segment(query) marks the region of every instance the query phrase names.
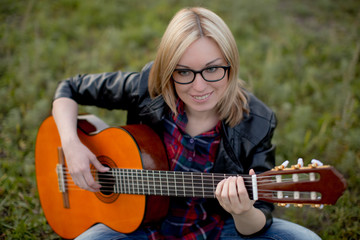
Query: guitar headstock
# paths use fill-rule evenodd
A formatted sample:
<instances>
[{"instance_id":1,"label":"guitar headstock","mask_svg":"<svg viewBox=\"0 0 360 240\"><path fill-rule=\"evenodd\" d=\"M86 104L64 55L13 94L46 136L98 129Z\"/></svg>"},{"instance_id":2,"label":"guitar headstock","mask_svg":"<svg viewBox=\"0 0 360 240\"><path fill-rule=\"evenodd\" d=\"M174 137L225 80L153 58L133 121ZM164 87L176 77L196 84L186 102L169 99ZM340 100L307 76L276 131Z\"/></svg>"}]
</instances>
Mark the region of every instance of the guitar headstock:
<instances>
[{"instance_id":1,"label":"guitar headstock","mask_svg":"<svg viewBox=\"0 0 360 240\"><path fill-rule=\"evenodd\" d=\"M298 164L288 168L281 166L258 175L257 179L258 187L258 198L265 201L277 203L281 206L291 203L301 207L304 204L309 204L313 206L319 206L323 204L328 205L335 204L338 198L342 195L346 188L346 182L343 176L334 168L328 165L322 166L318 166L315 164L311 164L306 167L302 167Z\"/></svg>"}]
</instances>

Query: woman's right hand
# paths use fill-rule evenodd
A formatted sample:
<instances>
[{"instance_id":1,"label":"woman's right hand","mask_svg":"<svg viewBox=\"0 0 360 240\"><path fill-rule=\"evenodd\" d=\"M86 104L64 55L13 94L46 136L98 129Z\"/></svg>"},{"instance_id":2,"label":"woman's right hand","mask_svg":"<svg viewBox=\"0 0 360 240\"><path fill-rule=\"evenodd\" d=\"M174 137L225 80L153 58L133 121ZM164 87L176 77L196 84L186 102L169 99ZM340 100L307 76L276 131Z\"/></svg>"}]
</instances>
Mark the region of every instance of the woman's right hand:
<instances>
[{"instance_id":1,"label":"woman's right hand","mask_svg":"<svg viewBox=\"0 0 360 240\"><path fill-rule=\"evenodd\" d=\"M59 98L55 100L54 99L52 112L56 123L61 140L66 162L70 173L73 180L76 185L83 189L95 192L100 190L101 185L94 180L90 170L90 164L94 165L97 170L101 172L105 172L109 170L109 168L105 167L98 161L96 157L79 139L77 133L77 125L78 105L74 100L67 98Z\"/></svg>"},{"instance_id":2,"label":"woman's right hand","mask_svg":"<svg viewBox=\"0 0 360 240\"><path fill-rule=\"evenodd\" d=\"M91 164L100 172L105 172L109 170L109 168L104 166L100 163L95 155L80 141L74 141L63 146L66 161L69 172L75 184L81 188L89 191L96 192L100 191L101 185L95 181L93 176L91 172L90 165Z\"/></svg>"}]
</instances>

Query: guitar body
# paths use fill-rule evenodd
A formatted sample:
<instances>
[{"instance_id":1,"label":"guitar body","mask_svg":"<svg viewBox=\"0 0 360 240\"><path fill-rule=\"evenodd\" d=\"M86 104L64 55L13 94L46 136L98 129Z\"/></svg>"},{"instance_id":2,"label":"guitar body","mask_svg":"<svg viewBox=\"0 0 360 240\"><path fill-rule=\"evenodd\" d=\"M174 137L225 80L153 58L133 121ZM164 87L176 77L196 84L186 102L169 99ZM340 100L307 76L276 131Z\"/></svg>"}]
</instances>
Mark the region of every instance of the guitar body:
<instances>
[{"instance_id":1,"label":"guitar body","mask_svg":"<svg viewBox=\"0 0 360 240\"><path fill-rule=\"evenodd\" d=\"M100 222L119 232L128 233L137 229L142 223L158 221L167 213L169 197L106 193L98 192L98 193L82 190L72 184L70 174L66 175L65 181L68 186L66 192L60 192L58 179L57 168L61 157L61 144L54 118L50 117L44 121L39 130L36 142L35 157L37 184L41 204L49 224L56 233L64 238L75 238L93 225ZM144 125L128 126L121 128L107 128L93 135L89 134L88 129L97 130L95 126L83 119L79 123L78 134L81 140L98 158L103 164L112 168L149 169L168 170L166 155L160 138L148 127Z\"/></svg>"}]
</instances>

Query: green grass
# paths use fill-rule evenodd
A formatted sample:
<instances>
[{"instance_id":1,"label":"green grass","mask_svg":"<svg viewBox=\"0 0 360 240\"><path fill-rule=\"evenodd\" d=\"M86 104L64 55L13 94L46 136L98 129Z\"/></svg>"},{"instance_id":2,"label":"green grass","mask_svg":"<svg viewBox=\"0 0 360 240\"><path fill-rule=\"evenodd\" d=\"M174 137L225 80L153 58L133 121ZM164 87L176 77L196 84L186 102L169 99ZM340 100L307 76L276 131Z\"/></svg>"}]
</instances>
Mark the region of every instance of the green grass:
<instances>
[{"instance_id":1,"label":"green grass","mask_svg":"<svg viewBox=\"0 0 360 240\"><path fill-rule=\"evenodd\" d=\"M328 206L321 210L308 207L300 208L276 208L275 215L302 224L318 233L323 239L360 239L360 187L360 180L357 176L360 171L360 25L359 4L356 0L338 1L324 0L312 1L248 0L166 1L116 0L100 1L91 0L27 1L2 0L0 8L0 239L58 239L47 224L39 202L36 185L34 162L34 145L39 125L50 112L52 96L59 80L81 73L92 73L119 70L138 70L155 56L157 45L168 22L176 11L185 6L201 5L214 10L228 23L236 38L241 59L240 74L250 89L276 112L279 122L274 141L277 145L277 163L287 159L294 163L302 156L307 164L313 157L334 166L347 177L348 189L335 206ZM101 110L85 106L82 111L95 113L111 124L124 124L124 112Z\"/></svg>"}]
</instances>

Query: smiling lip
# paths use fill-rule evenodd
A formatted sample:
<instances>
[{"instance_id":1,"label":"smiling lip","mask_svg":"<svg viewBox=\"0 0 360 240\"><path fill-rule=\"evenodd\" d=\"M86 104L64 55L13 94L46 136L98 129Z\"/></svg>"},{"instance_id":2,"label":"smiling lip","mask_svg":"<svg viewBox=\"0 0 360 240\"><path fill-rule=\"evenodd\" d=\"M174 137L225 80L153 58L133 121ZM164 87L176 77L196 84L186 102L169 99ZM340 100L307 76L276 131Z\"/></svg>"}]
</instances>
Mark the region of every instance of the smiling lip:
<instances>
[{"instance_id":1,"label":"smiling lip","mask_svg":"<svg viewBox=\"0 0 360 240\"><path fill-rule=\"evenodd\" d=\"M213 93L208 93L204 95L194 95L192 96L195 100L199 101L203 101L207 99L208 97L209 99L209 96Z\"/></svg>"}]
</instances>

